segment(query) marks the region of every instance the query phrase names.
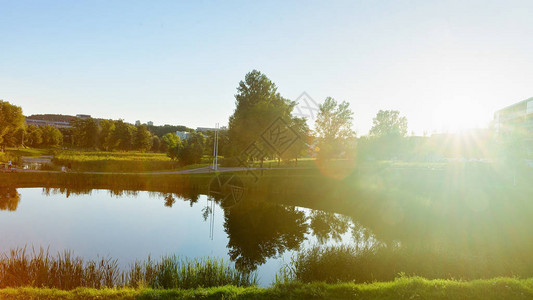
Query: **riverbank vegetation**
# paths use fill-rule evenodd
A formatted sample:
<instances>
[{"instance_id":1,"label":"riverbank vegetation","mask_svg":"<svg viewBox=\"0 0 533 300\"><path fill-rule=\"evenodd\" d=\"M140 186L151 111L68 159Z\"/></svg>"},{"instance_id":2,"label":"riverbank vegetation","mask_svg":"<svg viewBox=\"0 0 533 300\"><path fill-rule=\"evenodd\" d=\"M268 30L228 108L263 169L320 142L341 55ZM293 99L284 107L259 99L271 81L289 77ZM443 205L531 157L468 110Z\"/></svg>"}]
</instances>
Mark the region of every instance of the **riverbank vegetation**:
<instances>
[{"instance_id":1,"label":"riverbank vegetation","mask_svg":"<svg viewBox=\"0 0 533 300\"><path fill-rule=\"evenodd\" d=\"M15 287L27 287L50 288L69 290L80 287L97 288L132 287L134 288L145 287L168 289L189 289L193 288L231 285L239 287L257 285L256 273L239 271L231 264L221 260L212 258L194 259L184 259L173 256L165 256L156 261L149 257L144 261L136 261L125 270L121 270L118 265L118 260L110 258L101 258L97 260L85 260L67 251L53 256L46 250L42 249L29 251L25 248L12 250L8 253L0 256L0 288Z\"/></svg>"},{"instance_id":2,"label":"riverbank vegetation","mask_svg":"<svg viewBox=\"0 0 533 300\"><path fill-rule=\"evenodd\" d=\"M311 299L363 299L367 300L430 299L456 300L469 299L475 300L508 299L531 299L533 295L533 280L529 279L503 278L469 281L447 280L429 280L418 277L399 277L393 281L387 282L376 282L364 284L347 283L327 284L318 282L309 284L298 283L280 284L267 288L225 286L208 288L186 289L156 289L144 288L134 289L130 288L104 289L79 288L67 291L64 290L28 287L0 289L0 298L9 300L30 299L169 299Z\"/></svg>"}]
</instances>

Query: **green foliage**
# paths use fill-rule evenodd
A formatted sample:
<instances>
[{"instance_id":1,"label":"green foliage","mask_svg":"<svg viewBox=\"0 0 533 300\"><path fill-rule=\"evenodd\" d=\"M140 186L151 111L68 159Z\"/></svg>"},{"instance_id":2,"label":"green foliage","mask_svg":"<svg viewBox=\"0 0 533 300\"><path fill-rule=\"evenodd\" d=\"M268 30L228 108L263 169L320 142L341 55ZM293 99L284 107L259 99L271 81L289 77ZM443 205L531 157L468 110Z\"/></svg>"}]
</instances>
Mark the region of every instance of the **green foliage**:
<instances>
[{"instance_id":1,"label":"green foliage","mask_svg":"<svg viewBox=\"0 0 533 300\"><path fill-rule=\"evenodd\" d=\"M160 152L161 144L161 139L157 136L153 135L155 136L152 136L152 144L151 151L154 152Z\"/></svg>"},{"instance_id":2,"label":"green foliage","mask_svg":"<svg viewBox=\"0 0 533 300\"><path fill-rule=\"evenodd\" d=\"M73 135L74 141L76 146L88 149L96 148L98 140L98 126L97 121L91 118L83 119L76 118L71 123L73 127Z\"/></svg>"},{"instance_id":3,"label":"green foliage","mask_svg":"<svg viewBox=\"0 0 533 300\"><path fill-rule=\"evenodd\" d=\"M201 162L205 147L206 142L206 138L202 133L196 132L192 132L189 136L177 150L174 150L174 152L177 152L177 157L182 165L187 165L192 164L196 164Z\"/></svg>"},{"instance_id":4,"label":"green foliage","mask_svg":"<svg viewBox=\"0 0 533 300\"><path fill-rule=\"evenodd\" d=\"M103 150L108 151L116 148L117 146L117 142L115 138L114 137L114 133L116 128L115 123L115 121L111 120L100 120L99 124L100 128L98 139L99 148Z\"/></svg>"},{"instance_id":5,"label":"green foliage","mask_svg":"<svg viewBox=\"0 0 533 300\"><path fill-rule=\"evenodd\" d=\"M260 136L276 118L282 118L285 120L292 120L291 113L295 105L294 102L282 97L278 91L276 86L267 76L256 70L254 70L245 75L245 80L239 83L238 92L235 96L236 100L236 108L229 120L229 142L232 147L230 153L235 156L238 155L251 144L260 139ZM262 145L258 145L266 155L273 156L274 154L270 148ZM265 157L251 157L251 159L256 159L263 160Z\"/></svg>"},{"instance_id":6,"label":"green foliage","mask_svg":"<svg viewBox=\"0 0 533 300\"><path fill-rule=\"evenodd\" d=\"M144 152L150 150L152 146L152 137L150 133L147 129L145 125L139 125L141 126L137 126L134 144L134 148L137 150Z\"/></svg>"},{"instance_id":7,"label":"green foliage","mask_svg":"<svg viewBox=\"0 0 533 300\"><path fill-rule=\"evenodd\" d=\"M178 131L192 132L194 130L193 129L180 125L171 125L165 124L167 125L159 126L151 125L147 125L147 129L156 136L160 138L169 133L175 133Z\"/></svg>"},{"instance_id":8,"label":"green foliage","mask_svg":"<svg viewBox=\"0 0 533 300\"><path fill-rule=\"evenodd\" d=\"M396 136L403 137L407 134L407 117L400 117L400 112L393 110L379 110L376 116L373 120L373 125L370 131L370 135L374 137L392 136Z\"/></svg>"},{"instance_id":9,"label":"green foliage","mask_svg":"<svg viewBox=\"0 0 533 300\"><path fill-rule=\"evenodd\" d=\"M361 140L360 149L360 156L365 157L371 157L375 159L389 159L393 158L397 159L402 156L406 156L406 151L409 146L405 137L407 133L407 121L406 117L401 117L399 111L389 110L380 110L373 120L373 127L371 128L369 138ZM412 156L417 154L412 152Z\"/></svg>"},{"instance_id":10,"label":"green foliage","mask_svg":"<svg viewBox=\"0 0 533 300\"><path fill-rule=\"evenodd\" d=\"M127 151L132 149L134 140L135 127L133 125L126 123L122 120L115 121L115 129L113 133L113 142L118 150Z\"/></svg>"},{"instance_id":11,"label":"green foliage","mask_svg":"<svg viewBox=\"0 0 533 300\"><path fill-rule=\"evenodd\" d=\"M41 128L33 125L29 125L26 130L25 139L25 145L33 147L37 147L41 145L43 141L43 133Z\"/></svg>"},{"instance_id":12,"label":"green foliage","mask_svg":"<svg viewBox=\"0 0 533 300\"><path fill-rule=\"evenodd\" d=\"M178 158L178 155L183 146L181 141L179 137L174 133L166 133L162 138L162 144L164 144L164 149L166 149L167 156L174 160Z\"/></svg>"},{"instance_id":13,"label":"green foliage","mask_svg":"<svg viewBox=\"0 0 533 300\"><path fill-rule=\"evenodd\" d=\"M25 120L20 107L13 105L6 101L0 100L0 145L3 150L7 143L6 136L14 136L16 132L20 129L24 127L25 123L24 122Z\"/></svg>"},{"instance_id":14,"label":"green foliage","mask_svg":"<svg viewBox=\"0 0 533 300\"><path fill-rule=\"evenodd\" d=\"M63 136L61 132L56 128L52 126L48 125L39 128L42 132L42 142L40 146L49 147L56 147L62 144L63 142Z\"/></svg>"},{"instance_id":15,"label":"green foliage","mask_svg":"<svg viewBox=\"0 0 533 300\"><path fill-rule=\"evenodd\" d=\"M339 104L332 98L328 97L319 107L316 123L316 131L318 140L319 154L319 158L322 159L353 157L355 142L355 134L351 128L353 120L353 113L349 107L349 103L344 101Z\"/></svg>"}]
</instances>

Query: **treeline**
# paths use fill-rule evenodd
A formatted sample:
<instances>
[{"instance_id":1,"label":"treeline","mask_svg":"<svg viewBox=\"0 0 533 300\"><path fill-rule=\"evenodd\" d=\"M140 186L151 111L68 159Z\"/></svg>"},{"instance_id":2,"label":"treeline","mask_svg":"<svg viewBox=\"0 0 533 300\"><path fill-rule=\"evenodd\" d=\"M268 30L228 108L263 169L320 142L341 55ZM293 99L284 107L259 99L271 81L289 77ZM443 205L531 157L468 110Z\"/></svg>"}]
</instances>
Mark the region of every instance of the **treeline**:
<instances>
[{"instance_id":1,"label":"treeline","mask_svg":"<svg viewBox=\"0 0 533 300\"><path fill-rule=\"evenodd\" d=\"M24 119L21 108L4 101L0 101L0 151L7 147L18 147L22 145L32 147L61 147L88 150L113 151L133 151L166 153L170 158L184 164L201 163L203 155L212 153L214 138L213 132L200 133L184 126L173 126L169 125L161 126L133 125L120 120L98 119L88 118L84 119L76 118L70 121L72 128L56 128L50 125L42 126L26 125ZM227 142L227 135L222 131L219 144L221 149L219 153L223 155ZM182 140L176 135L176 131L188 131L187 139Z\"/></svg>"}]
</instances>

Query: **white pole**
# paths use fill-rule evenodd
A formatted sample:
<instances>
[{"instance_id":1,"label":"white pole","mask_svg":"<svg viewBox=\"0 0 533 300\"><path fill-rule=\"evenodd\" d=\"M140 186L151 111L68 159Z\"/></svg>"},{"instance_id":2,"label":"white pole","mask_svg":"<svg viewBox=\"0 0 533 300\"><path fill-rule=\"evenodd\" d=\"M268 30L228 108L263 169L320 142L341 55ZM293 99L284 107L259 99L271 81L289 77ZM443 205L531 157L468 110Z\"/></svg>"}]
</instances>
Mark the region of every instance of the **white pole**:
<instances>
[{"instance_id":1,"label":"white pole","mask_svg":"<svg viewBox=\"0 0 533 300\"><path fill-rule=\"evenodd\" d=\"M218 149L219 133L219 123L217 123L216 126L216 147L215 164L215 170L218 170Z\"/></svg>"},{"instance_id":2,"label":"white pole","mask_svg":"<svg viewBox=\"0 0 533 300\"><path fill-rule=\"evenodd\" d=\"M216 152L216 131L215 129L215 134L213 138L214 145L212 146L214 146L213 151L213 164L212 169L215 170L215 166Z\"/></svg>"}]
</instances>

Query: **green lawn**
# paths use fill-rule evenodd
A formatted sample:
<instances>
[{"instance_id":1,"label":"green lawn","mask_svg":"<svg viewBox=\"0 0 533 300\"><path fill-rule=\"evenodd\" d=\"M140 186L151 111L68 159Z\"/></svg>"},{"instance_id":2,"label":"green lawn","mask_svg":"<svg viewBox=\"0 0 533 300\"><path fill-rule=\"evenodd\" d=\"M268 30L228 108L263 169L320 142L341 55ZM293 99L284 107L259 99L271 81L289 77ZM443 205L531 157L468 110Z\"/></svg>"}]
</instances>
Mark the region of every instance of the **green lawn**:
<instances>
[{"instance_id":1,"label":"green lawn","mask_svg":"<svg viewBox=\"0 0 533 300\"><path fill-rule=\"evenodd\" d=\"M341 283L337 284L314 283L310 284L301 284L297 283L278 285L268 288L261 288L255 287L241 288L229 286L183 290L175 289L164 290L160 289L96 289L80 288L69 291L50 289L26 288L6 289L0 290L0 299L369 299L381 299L385 300L402 299L533 299L533 279L498 278L465 282L450 280L428 280L416 277L407 278L403 277L390 282L378 282L366 284Z\"/></svg>"},{"instance_id":2,"label":"green lawn","mask_svg":"<svg viewBox=\"0 0 533 300\"><path fill-rule=\"evenodd\" d=\"M14 156L25 156L36 157L48 155L53 155L55 150L53 149L28 148L6 148L6 153L10 154Z\"/></svg>"}]
</instances>

